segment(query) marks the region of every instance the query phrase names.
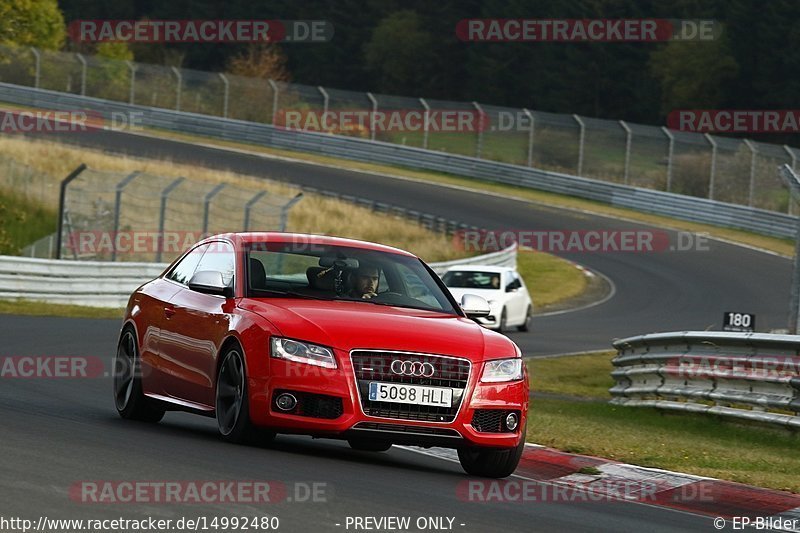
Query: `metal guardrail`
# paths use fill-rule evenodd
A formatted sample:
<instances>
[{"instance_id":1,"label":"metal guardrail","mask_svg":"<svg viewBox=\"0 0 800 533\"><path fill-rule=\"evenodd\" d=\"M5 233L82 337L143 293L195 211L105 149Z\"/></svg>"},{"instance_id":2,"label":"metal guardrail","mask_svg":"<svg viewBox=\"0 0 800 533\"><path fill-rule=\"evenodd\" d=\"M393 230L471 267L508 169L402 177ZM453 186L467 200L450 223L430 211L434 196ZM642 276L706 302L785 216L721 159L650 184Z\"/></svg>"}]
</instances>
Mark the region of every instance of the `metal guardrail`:
<instances>
[{"instance_id":1,"label":"metal guardrail","mask_svg":"<svg viewBox=\"0 0 800 533\"><path fill-rule=\"evenodd\" d=\"M286 130L265 124L128 104L58 92L0 83L0 101L26 106L55 110L83 110L97 112L107 117L114 113L140 113L140 124L145 127L323 155L360 161L442 172L588 199L615 206L663 215L685 220L741 229L783 238L794 238L797 217L772 211L723 202L619 184L460 155L344 136Z\"/></svg>"},{"instance_id":2,"label":"metal guardrail","mask_svg":"<svg viewBox=\"0 0 800 533\"><path fill-rule=\"evenodd\" d=\"M27 258L12 256L0 256L0 299L22 299L61 304L70 304L97 307L124 307L131 293L142 284L160 275L168 265L164 263L147 263L56 260ZM455 261L429 264L439 275L454 264L481 264L516 267L517 247L513 245L505 250Z\"/></svg>"},{"instance_id":3,"label":"metal guardrail","mask_svg":"<svg viewBox=\"0 0 800 533\"><path fill-rule=\"evenodd\" d=\"M723 332L672 332L638 336L614 341L618 353L612 362L615 367L611 374L616 383L610 390L613 405L654 407L660 409L704 413L800 428L800 336Z\"/></svg>"}]
</instances>

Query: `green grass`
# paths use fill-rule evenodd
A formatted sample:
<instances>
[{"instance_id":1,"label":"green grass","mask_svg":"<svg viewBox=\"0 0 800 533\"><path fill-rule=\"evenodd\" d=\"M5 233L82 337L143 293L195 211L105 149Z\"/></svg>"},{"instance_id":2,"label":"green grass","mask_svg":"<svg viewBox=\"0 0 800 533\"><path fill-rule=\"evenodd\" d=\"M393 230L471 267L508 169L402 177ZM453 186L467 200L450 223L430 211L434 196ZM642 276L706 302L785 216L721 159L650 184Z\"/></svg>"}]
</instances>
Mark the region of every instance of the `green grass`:
<instances>
[{"instance_id":1,"label":"green grass","mask_svg":"<svg viewBox=\"0 0 800 533\"><path fill-rule=\"evenodd\" d=\"M561 302L580 295L586 288L588 283L585 275L570 262L550 254L532 251L525 251L518 254L517 265L518 271L523 278L536 308Z\"/></svg>"},{"instance_id":2,"label":"green grass","mask_svg":"<svg viewBox=\"0 0 800 533\"><path fill-rule=\"evenodd\" d=\"M5 190L0 190L0 255L17 255L23 247L56 231L56 222L57 216L56 211L28 199L16 192Z\"/></svg>"},{"instance_id":3,"label":"green grass","mask_svg":"<svg viewBox=\"0 0 800 533\"><path fill-rule=\"evenodd\" d=\"M603 457L648 467L655 467L800 493L800 456L796 453L800 440L800 436L784 429L744 422L732 421L709 415L665 412L650 408L614 406L608 403L612 351L581 355L528 361L534 398L529 412L528 441L570 452ZM557 398L548 397L548 393L563 395Z\"/></svg>"},{"instance_id":4,"label":"green grass","mask_svg":"<svg viewBox=\"0 0 800 533\"><path fill-rule=\"evenodd\" d=\"M0 314L8 314L32 316L55 316L75 318L90 318L115 319L122 320L124 313L124 309L119 308L101 308L72 305L53 304L26 300L0 300Z\"/></svg>"}]
</instances>

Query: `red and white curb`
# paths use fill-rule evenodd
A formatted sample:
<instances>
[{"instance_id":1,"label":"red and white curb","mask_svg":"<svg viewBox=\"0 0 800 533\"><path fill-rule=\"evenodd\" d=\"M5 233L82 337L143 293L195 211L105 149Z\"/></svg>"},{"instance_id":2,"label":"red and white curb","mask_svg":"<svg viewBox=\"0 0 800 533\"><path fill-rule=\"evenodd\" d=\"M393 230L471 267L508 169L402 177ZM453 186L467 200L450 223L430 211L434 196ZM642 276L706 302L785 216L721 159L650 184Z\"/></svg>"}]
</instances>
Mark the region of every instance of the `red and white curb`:
<instances>
[{"instance_id":1,"label":"red and white curb","mask_svg":"<svg viewBox=\"0 0 800 533\"><path fill-rule=\"evenodd\" d=\"M710 478L623 463L595 457L572 454L533 444L527 444L518 468L512 476L503 480L492 480L476 478L460 483L457 489L459 499L481 502L497 501L573 503L578 502L629 502L646 504L714 517L716 529L741 528L747 525L764 524L767 528L800 532L800 495ZM438 448L424 449L402 447L408 450L443 459L458 462L456 450ZM526 480L531 486L520 486Z\"/></svg>"}]
</instances>

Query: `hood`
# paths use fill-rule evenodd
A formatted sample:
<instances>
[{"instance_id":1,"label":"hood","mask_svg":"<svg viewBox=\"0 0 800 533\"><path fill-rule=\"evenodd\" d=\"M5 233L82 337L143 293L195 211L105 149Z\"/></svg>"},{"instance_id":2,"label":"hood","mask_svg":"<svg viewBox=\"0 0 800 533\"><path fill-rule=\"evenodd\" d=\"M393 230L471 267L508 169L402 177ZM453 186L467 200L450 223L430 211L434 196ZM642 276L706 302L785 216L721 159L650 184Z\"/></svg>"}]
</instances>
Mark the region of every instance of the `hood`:
<instances>
[{"instance_id":1,"label":"hood","mask_svg":"<svg viewBox=\"0 0 800 533\"><path fill-rule=\"evenodd\" d=\"M270 298L266 299L243 299L239 306L256 313L266 319L278 329L283 336L328 346L343 351L355 349L380 349L430 353L466 357L474 361L486 358L515 356L519 351L510 339L484 328L467 318L431 311L379 305L363 302L310 300L301 299Z\"/></svg>"}]
</instances>

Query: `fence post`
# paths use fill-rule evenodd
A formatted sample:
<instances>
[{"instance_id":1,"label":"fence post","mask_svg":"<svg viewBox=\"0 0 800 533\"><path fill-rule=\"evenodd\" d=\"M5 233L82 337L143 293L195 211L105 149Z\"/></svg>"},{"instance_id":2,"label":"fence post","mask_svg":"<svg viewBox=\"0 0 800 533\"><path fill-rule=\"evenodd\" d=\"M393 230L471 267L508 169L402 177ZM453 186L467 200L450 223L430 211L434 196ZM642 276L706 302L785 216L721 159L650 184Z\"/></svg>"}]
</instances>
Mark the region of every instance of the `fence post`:
<instances>
[{"instance_id":1,"label":"fence post","mask_svg":"<svg viewBox=\"0 0 800 533\"><path fill-rule=\"evenodd\" d=\"M255 195L246 203L244 211L244 218L243 231L249 231L251 210L253 205L258 202L261 198L267 194L266 191L261 191Z\"/></svg>"},{"instance_id":2,"label":"fence post","mask_svg":"<svg viewBox=\"0 0 800 533\"><path fill-rule=\"evenodd\" d=\"M475 101L473 101L472 104L478 113L479 118L478 123L478 133L476 145L476 158L480 159L482 154L483 136L484 123L485 119L485 115L480 105Z\"/></svg>"},{"instance_id":3,"label":"fence post","mask_svg":"<svg viewBox=\"0 0 800 533\"><path fill-rule=\"evenodd\" d=\"M528 167L532 167L533 155L533 148L535 128L534 116L527 108L523 108L523 111L528 118L530 122L528 141L527 159L527 163Z\"/></svg>"},{"instance_id":4,"label":"fence post","mask_svg":"<svg viewBox=\"0 0 800 533\"><path fill-rule=\"evenodd\" d=\"M85 96L86 91L86 87L87 69L88 67L86 59L80 53L76 53L76 58L80 61L82 65L81 80L81 96Z\"/></svg>"},{"instance_id":5,"label":"fence post","mask_svg":"<svg viewBox=\"0 0 800 533\"><path fill-rule=\"evenodd\" d=\"M40 85L41 65L41 55L39 51L35 47L31 47L30 49L35 58L35 69L34 88L38 89Z\"/></svg>"},{"instance_id":6,"label":"fence post","mask_svg":"<svg viewBox=\"0 0 800 533\"><path fill-rule=\"evenodd\" d=\"M329 106L329 96L327 92L322 86L318 86L317 88L323 98L323 115L327 114Z\"/></svg>"},{"instance_id":7,"label":"fence post","mask_svg":"<svg viewBox=\"0 0 800 533\"><path fill-rule=\"evenodd\" d=\"M718 145L717 143L710 134L706 133L703 135L712 147L711 164L709 180L708 197L709 199L713 200L715 195L715 179Z\"/></svg>"},{"instance_id":8,"label":"fence post","mask_svg":"<svg viewBox=\"0 0 800 533\"><path fill-rule=\"evenodd\" d=\"M87 167L86 165L82 163L65 178L60 184L59 203L59 212L57 224L56 259L61 259L62 238L64 217L65 213L65 200L67 187L69 183L79 176Z\"/></svg>"},{"instance_id":9,"label":"fence post","mask_svg":"<svg viewBox=\"0 0 800 533\"><path fill-rule=\"evenodd\" d=\"M226 76L222 73L218 73L219 76L223 83L224 88L223 97L223 118L227 118L228 114L229 98L229 81Z\"/></svg>"},{"instance_id":10,"label":"fence post","mask_svg":"<svg viewBox=\"0 0 800 533\"><path fill-rule=\"evenodd\" d=\"M130 61L126 60L126 64L128 65L131 77L131 81L129 91L129 102L132 106L135 102L135 94L136 72L136 68L135 64Z\"/></svg>"},{"instance_id":11,"label":"fence post","mask_svg":"<svg viewBox=\"0 0 800 533\"><path fill-rule=\"evenodd\" d=\"M628 125L622 120L620 120L619 123L626 133L626 143L624 169L624 184L627 185L629 184L629 177L630 159L632 139L632 131Z\"/></svg>"},{"instance_id":12,"label":"fence post","mask_svg":"<svg viewBox=\"0 0 800 533\"><path fill-rule=\"evenodd\" d=\"M744 142L751 151L750 179L749 196L749 207L753 207L754 202L755 190L755 172L757 152L755 145L749 140L745 138Z\"/></svg>"},{"instance_id":13,"label":"fence post","mask_svg":"<svg viewBox=\"0 0 800 533\"><path fill-rule=\"evenodd\" d=\"M134 171L117 184L115 190L114 224L113 229L113 242L117 242L117 237L119 230L121 205L122 193L125 187L140 174L140 171ZM111 262L116 261L116 244L112 248Z\"/></svg>"},{"instance_id":14,"label":"fence post","mask_svg":"<svg viewBox=\"0 0 800 533\"><path fill-rule=\"evenodd\" d=\"M298 202L303 196L303 193L299 193L294 197L281 208L280 221L280 231L282 232L286 231L288 220L288 213L292 206Z\"/></svg>"},{"instance_id":15,"label":"fence post","mask_svg":"<svg viewBox=\"0 0 800 533\"><path fill-rule=\"evenodd\" d=\"M378 104L377 99L373 96L371 92L367 92L366 94L372 105L372 111L370 119L370 139L375 142L376 136L375 125L376 117L378 109Z\"/></svg>"},{"instance_id":16,"label":"fence post","mask_svg":"<svg viewBox=\"0 0 800 533\"><path fill-rule=\"evenodd\" d=\"M423 149L428 149L429 137L430 111L430 107L427 103L423 98L418 98L421 104L425 110L424 114L423 131Z\"/></svg>"},{"instance_id":17,"label":"fence post","mask_svg":"<svg viewBox=\"0 0 800 533\"><path fill-rule=\"evenodd\" d=\"M210 203L214 196L216 196L220 191L226 187L227 183L220 183L210 191L204 196L203 228L202 235L206 236L208 232L209 211L210 207Z\"/></svg>"},{"instance_id":18,"label":"fence post","mask_svg":"<svg viewBox=\"0 0 800 533\"><path fill-rule=\"evenodd\" d=\"M790 295L789 334L796 335L800 334L800 320L798 320L800 308L800 220L799 218L797 229L793 274ZM800 178L789 165L783 165L780 169L780 175L787 184L789 188L792 199L796 201L800 201Z\"/></svg>"},{"instance_id":19,"label":"fence post","mask_svg":"<svg viewBox=\"0 0 800 533\"><path fill-rule=\"evenodd\" d=\"M668 153L667 160L667 174L666 191L671 192L672 177L673 171L674 140L674 136L667 128L662 126L662 131L667 137L669 141Z\"/></svg>"},{"instance_id":20,"label":"fence post","mask_svg":"<svg viewBox=\"0 0 800 533\"><path fill-rule=\"evenodd\" d=\"M583 121L577 114L573 114L572 116L579 126L580 127L579 142L579 149L578 160L577 175L583 178L584 143L585 145L585 125Z\"/></svg>"},{"instance_id":21,"label":"fence post","mask_svg":"<svg viewBox=\"0 0 800 533\"><path fill-rule=\"evenodd\" d=\"M273 92L273 97L272 112L271 123L274 127L278 107L279 89L276 83L271 79L267 79L268 82Z\"/></svg>"},{"instance_id":22,"label":"fence post","mask_svg":"<svg viewBox=\"0 0 800 533\"><path fill-rule=\"evenodd\" d=\"M182 76L180 72L177 68L173 66L171 68L176 77L177 84L176 87L176 108L175 106L176 111L180 111L181 105Z\"/></svg>"},{"instance_id":23,"label":"fence post","mask_svg":"<svg viewBox=\"0 0 800 533\"><path fill-rule=\"evenodd\" d=\"M787 152L790 157L792 162L791 169L796 172L796 168L797 158L793 150L787 145L783 145L784 150ZM794 214L794 205L790 198L790 200L788 203L788 207L787 212L790 216Z\"/></svg>"},{"instance_id":24,"label":"fence post","mask_svg":"<svg viewBox=\"0 0 800 533\"><path fill-rule=\"evenodd\" d=\"M157 247L155 260L156 264L162 262L163 241L165 225L165 220L167 200L170 193L186 179L183 177L179 177L172 182L161 192L160 199L159 224L157 238Z\"/></svg>"}]
</instances>

